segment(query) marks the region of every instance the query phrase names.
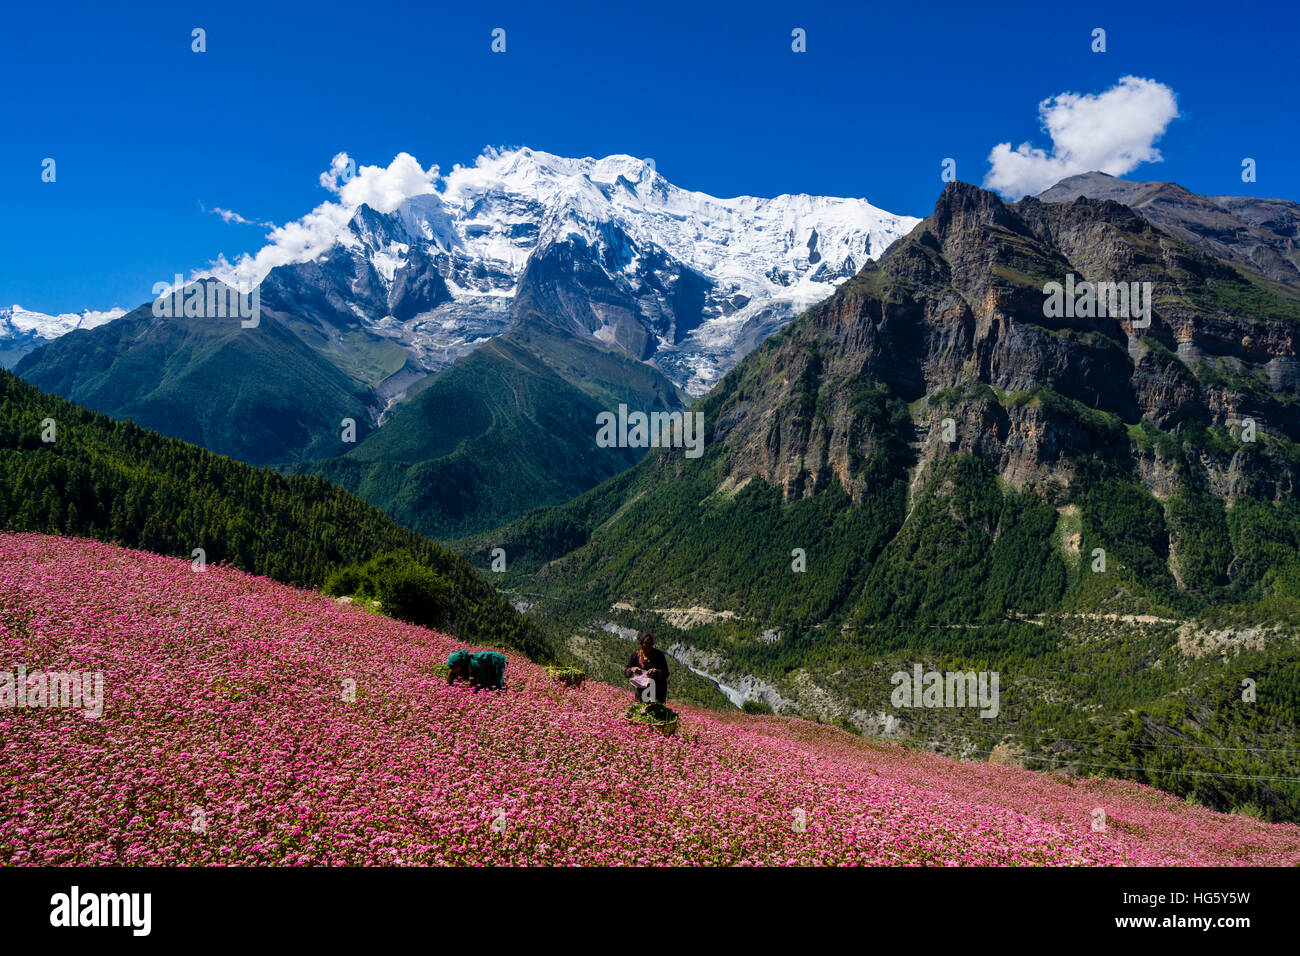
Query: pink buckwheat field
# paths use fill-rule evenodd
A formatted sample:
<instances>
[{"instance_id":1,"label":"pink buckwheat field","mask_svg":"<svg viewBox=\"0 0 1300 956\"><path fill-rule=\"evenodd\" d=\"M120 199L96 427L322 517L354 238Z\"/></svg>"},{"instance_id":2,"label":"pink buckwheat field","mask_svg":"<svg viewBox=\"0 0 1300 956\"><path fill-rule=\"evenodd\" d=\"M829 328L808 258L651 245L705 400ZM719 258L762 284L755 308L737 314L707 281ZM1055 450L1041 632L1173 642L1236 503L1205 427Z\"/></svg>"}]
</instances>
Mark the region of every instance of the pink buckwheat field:
<instances>
[{"instance_id":1,"label":"pink buckwheat field","mask_svg":"<svg viewBox=\"0 0 1300 956\"><path fill-rule=\"evenodd\" d=\"M10 865L120 864L271 865L509 864L920 865L1294 865L1300 862L1300 828L1212 812L1135 783L1047 775L1000 765L963 763L883 744L802 720L711 712L682 705L682 732L668 737L625 722L626 695L599 683L570 689L551 680L544 669L511 655L504 693L478 693L435 675L434 667L462 645L455 639L219 565L197 573L188 562L90 541L23 533L0 535L0 667L103 671L103 716L58 708L0 710L0 862ZM660 821L653 834L628 842L625 827L648 810ZM1108 826L1093 830L1094 809L1103 808Z\"/></svg>"}]
</instances>

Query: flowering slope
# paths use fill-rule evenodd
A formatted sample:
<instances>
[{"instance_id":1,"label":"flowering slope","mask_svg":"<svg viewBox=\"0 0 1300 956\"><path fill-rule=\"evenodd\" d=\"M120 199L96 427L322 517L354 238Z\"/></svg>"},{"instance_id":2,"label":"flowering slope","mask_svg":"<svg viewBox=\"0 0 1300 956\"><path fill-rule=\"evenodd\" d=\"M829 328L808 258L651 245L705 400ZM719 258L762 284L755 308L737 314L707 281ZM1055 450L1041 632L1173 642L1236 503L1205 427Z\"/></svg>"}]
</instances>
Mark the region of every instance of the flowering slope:
<instances>
[{"instance_id":1,"label":"flowering slope","mask_svg":"<svg viewBox=\"0 0 1300 956\"><path fill-rule=\"evenodd\" d=\"M1300 828L1214 814L1134 783L1053 777L1001 766L964 764L874 743L801 721L683 710L682 731L670 738L623 721L628 695L603 685L564 688L537 666L512 657L504 693L477 693L434 677L433 667L461 644L449 636L402 624L224 566L195 573L187 562L85 540L0 534L0 669L103 671L104 715L96 720L70 709L0 709L0 863L15 864L1037 864L1294 864L1300 861ZM1091 828L1098 806L1106 813L1105 829Z\"/></svg>"}]
</instances>

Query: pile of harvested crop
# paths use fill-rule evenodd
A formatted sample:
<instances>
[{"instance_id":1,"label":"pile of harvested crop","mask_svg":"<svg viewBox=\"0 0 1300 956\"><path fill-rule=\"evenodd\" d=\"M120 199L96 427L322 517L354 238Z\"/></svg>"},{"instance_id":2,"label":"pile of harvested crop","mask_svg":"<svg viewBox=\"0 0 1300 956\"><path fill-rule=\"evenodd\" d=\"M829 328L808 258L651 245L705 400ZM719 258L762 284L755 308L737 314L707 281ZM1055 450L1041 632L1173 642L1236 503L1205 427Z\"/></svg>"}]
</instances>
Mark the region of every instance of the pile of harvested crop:
<instances>
[{"instance_id":1,"label":"pile of harvested crop","mask_svg":"<svg viewBox=\"0 0 1300 956\"><path fill-rule=\"evenodd\" d=\"M586 673L582 668L566 666L548 665L546 669L547 674L554 680L567 686L576 687L581 686L587 677Z\"/></svg>"},{"instance_id":2,"label":"pile of harvested crop","mask_svg":"<svg viewBox=\"0 0 1300 956\"><path fill-rule=\"evenodd\" d=\"M659 702L633 704L629 707L625 714L627 720L634 723L649 725L666 734L672 734L678 726L679 716L676 712Z\"/></svg>"}]
</instances>

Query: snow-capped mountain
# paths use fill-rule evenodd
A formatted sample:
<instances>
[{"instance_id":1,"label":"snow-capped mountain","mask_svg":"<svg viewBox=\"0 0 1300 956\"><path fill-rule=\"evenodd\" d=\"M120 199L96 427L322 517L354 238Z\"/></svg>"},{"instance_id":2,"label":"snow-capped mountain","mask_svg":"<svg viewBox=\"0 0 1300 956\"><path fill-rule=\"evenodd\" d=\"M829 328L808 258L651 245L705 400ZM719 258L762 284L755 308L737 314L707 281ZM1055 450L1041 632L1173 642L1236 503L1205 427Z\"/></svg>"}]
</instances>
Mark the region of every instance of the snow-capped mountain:
<instances>
[{"instance_id":1,"label":"snow-capped mountain","mask_svg":"<svg viewBox=\"0 0 1300 956\"><path fill-rule=\"evenodd\" d=\"M592 424L598 412L625 406L651 412L680 410L687 393L701 395L750 350L805 308L822 300L918 222L886 213L861 200L802 196L720 199L674 187L648 162L625 156L576 160L520 149L489 152L445 175L402 153L386 168L355 166L340 153L320 182L338 196L284 227L274 227L260 251L191 275L189 284L221 282L244 291L259 284L259 322L251 329L227 316L158 317L148 301L110 325L54 340L20 360L14 371L33 384L91 408L255 464L275 464L323 474L431 534L458 536L494 527L540 505L568 500L633 463L641 451L595 446ZM344 419L356 424L356 444L339 440Z\"/></svg>"},{"instance_id":2,"label":"snow-capped mountain","mask_svg":"<svg viewBox=\"0 0 1300 956\"><path fill-rule=\"evenodd\" d=\"M436 181L431 192L406 198L388 214L361 205L330 251L309 263L277 267L268 278L279 308L301 312L300 300L330 286L333 311L345 310L369 329L404 345L422 369L436 370L513 324L521 293L597 339L652 364L693 395L703 393L748 350L803 309L823 299L920 220L884 212L864 200L800 195L722 199L672 186L650 162L628 156L572 159L524 148L486 152L471 166L458 166Z\"/></svg>"},{"instance_id":3,"label":"snow-capped mountain","mask_svg":"<svg viewBox=\"0 0 1300 956\"><path fill-rule=\"evenodd\" d=\"M125 310L119 308L106 311L84 310L80 313L50 315L29 311L16 304L6 308L0 308L0 366L10 368L29 352L54 339L76 329L88 329L104 324L125 314Z\"/></svg>"}]
</instances>

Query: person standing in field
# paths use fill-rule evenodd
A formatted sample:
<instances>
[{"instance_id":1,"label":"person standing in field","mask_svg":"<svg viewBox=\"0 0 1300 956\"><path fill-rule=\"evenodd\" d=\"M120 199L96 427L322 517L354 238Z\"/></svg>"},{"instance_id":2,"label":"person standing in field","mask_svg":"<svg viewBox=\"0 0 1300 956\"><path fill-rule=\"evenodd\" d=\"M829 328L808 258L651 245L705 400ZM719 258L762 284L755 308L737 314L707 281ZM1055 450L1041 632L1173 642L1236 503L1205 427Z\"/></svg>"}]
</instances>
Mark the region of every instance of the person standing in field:
<instances>
[{"instance_id":1,"label":"person standing in field","mask_svg":"<svg viewBox=\"0 0 1300 956\"><path fill-rule=\"evenodd\" d=\"M663 704L667 699L669 671L666 656L654 647L654 636L644 631L638 635L638 650L631 655L625 668L625 675L633 685L635 698L641 702L643 690L649 685L645 681L652 681L654 686L654 700Z\"/></svg>"}]
</instances>

